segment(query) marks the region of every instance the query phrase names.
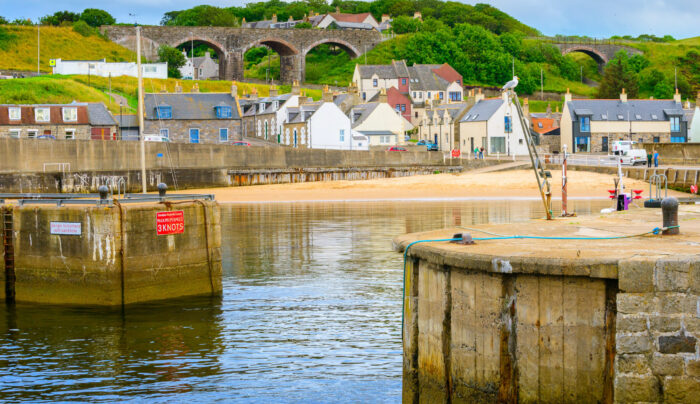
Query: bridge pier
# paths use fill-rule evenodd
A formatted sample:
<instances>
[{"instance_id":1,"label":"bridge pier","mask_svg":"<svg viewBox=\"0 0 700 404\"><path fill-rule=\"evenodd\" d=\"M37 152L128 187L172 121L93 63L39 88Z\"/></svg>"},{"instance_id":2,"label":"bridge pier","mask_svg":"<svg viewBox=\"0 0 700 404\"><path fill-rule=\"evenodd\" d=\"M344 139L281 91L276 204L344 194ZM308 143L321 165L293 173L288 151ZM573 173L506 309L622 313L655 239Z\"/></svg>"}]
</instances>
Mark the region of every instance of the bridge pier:
<instances>
[{"instance_id":1,"label":"bridge pier","mask_svg":"<svg viewBox=\"0 0 700 404\"><path fill-rule=\"evenodd\" d=\"M302 54L293 54L295 55L280 56L280 81L285 84L290 84L296 80L300 82L304 82L305 58Z\"/></svg>"},{"instance_id":2,"label":"bridge pier","mask_svg":"<svg viewBox=\"0 0 700 404\"><path fill-rule=\"evenodd\" d=\"M231 80L242 81L244 78L244 57L243 52L239 51L228 51L225 57L225 62L223 72L220 65L220 79L224 80L233 81Z\"/></svg>"}]
</instances>

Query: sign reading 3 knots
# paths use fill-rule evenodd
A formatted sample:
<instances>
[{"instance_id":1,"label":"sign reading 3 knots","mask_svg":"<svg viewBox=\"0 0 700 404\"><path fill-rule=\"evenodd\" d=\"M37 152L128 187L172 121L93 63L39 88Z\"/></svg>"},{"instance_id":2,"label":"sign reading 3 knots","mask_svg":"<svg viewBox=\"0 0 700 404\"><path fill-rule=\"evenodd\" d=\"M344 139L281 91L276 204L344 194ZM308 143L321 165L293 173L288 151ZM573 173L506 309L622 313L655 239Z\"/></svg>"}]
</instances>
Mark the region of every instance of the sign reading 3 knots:
<instances>
[{"instance_id":1,"label":"sign reading 3 knots","mask_svg":"<svg viewBox=\"0 0 700 404\"><path fill-rule=\"evenodd\" d=\"M181 234L184 233L184 211L167 211L165 212L157 212L156 215L157 235Z\"/></svg>"}]
</instances>

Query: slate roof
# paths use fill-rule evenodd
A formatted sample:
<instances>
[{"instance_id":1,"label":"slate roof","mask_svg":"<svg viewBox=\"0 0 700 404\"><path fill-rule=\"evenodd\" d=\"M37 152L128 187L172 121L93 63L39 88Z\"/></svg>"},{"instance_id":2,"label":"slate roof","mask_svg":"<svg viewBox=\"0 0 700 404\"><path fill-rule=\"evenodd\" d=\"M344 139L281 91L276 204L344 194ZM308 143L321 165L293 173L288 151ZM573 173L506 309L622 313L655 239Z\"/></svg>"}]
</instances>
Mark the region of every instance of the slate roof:
<instances>
[{"instance_id":1,"label":"slate roof","mask_svg":"<svg viewBox=\"0 0 700 404\"><path fill-rule=\"evenodd\" d=\"M433 70L440 68L441 65L414 65L408 68L410 79L410 87L411 91L444 91L450 83L446 80L436 74Z\"/></svg>"},{"instance_id":2,"label":"slate roof","mask_svg":"<svg viewBox=\"0 0 700 404\"><path fill-rule=\"evenodd\" d=\"M497 98L493 99L489 99L481 100L474 105L464 116L459 122L471 122L486 121L491 118L494 114L501 106L505 101L501 98Z\"/></svg>"},{"instance_id":3,"label":"slate roof","mask_svg":"<svg viewBox=\"0 0 700 404\"><path fill-rule=\"evenodd\" d=\"M350 111L349 116L352 123L352 127L355 128L367 119L372 113L381 103L375 102L370 102L372 103L359 104L353 107Z\"/></svg>"},{"instance_id":4,"label":"slate roof","mask_svg":"<svg viewBox=\"0 0 700 404\"><path fill-rule=\"evenodd\" d=\"M359 65L360 77L364 79L369 79L376 73L379 79L394 79L398 78L397 73L392 65Z\"/></svg>"},{"instance_id":5,"label":"slate roof","mask_svg":"<svg viewBox=\"0 0 700 404\"><path fill-rule=\"evenodd\" d=\"M338 21L334 21L328 26L336 26L341 29L356 29L371 30L376 29L373 25L366 23L350 22Z\"/></svg>"},{"instance_id":6,"label":"slate roof","mask_svg":"<svg viewBox=\"0 0 700 404\"><path fill-rule=\"evenodd\" d=\"M628 100L626 103L619 100L574 100L567 103L572 120L576 121L578 116L590 116L592 121L627 121L628 119L632 121L665 121L672 115L683 116L683 112L682 105L672 100Z\"/></svg>"},{"instance_id":7,"label":"slate roof","mask_svg":"<svg viewBox=\"0 0 700 404\"><path fill-rule=\"evenodd\" d=\"M300 123L308 121L311 116L320 108L322 102L316 102L318 103L305 104L298 107L291 107L287 109L288 118L286 123Z\"/></svg>"},{"instance_id":8,"label":"slate roof","mask_svg":"<svg viewBox=\"0 0 700 404\"><path fill-rule=\"evenodd\" d=\"M115 118L121 128L128 128L137 127L139 126L138 122L138 118L137 115L134 115L130 114L128 115L116 115Z\"/></svg>"},{"instance_id":9,"label":"slate roof","mask_svg":"<svg viewBox=\"0 0 700 404\"><path fill-rule=\"evenodd\" d=\"M220 105L226 105L232 107L232 114L230 119L240 119L235 98L229 93L150 93L145 95L144 99L145 107L145 119L157 119L155 115L155 108L162 105L172 107L172 120L214 120L218 119L214 108Z\"/></svg>"},{"instance_id":10,"label":"slate roof","mask_svg":"<svg viewBox=\"0 0 700 404\"><path fill-rule=\"evenodd\" d=\"M464 112L467 107L467 103L456 103L454 104L446 104L437 106L430 110L426 110L426 115L429 119L433 119L434 114L437 112L440 119L444 116L444 111L446 111L452 120L459 119Z\"/></svg>"},{"instance_id":11,"label":"slate roof","mask_svg":"<svg viewBox=\"0 0 700 404\"><path fill-rule=\"evenodd\" d=\"M118 125L118 124L112 115L107 109L105 105L101 103L88 103L88 111L89 121L90 125L95 126L109 126Z\"/></svg>"}]
</instances>

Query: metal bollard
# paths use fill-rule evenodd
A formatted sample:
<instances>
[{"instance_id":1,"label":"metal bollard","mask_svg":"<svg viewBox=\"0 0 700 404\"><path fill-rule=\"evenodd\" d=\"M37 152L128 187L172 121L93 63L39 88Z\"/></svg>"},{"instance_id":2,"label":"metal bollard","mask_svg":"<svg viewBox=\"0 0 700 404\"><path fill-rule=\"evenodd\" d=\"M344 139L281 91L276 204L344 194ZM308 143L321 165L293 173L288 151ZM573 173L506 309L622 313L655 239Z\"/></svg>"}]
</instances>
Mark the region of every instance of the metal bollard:
<instances>
[{"instance_id":1,"label":"metal bollard","mask_svg":"<svg viewBox=\"0 0 700 404\"><path fill-rule=\"evenodd\" d=\"M166 196L166 192L168 188L166 184L164 183L160 183L157 185L158 193L159 191L159 196L162 198Z\"/></svg>"},{"instance_id":2,"label":"metal bollard","mask_svg":"<svg viewBox=\"0 0 700 404\"><path fill-rule=\"evenodd\" d=\"M102 185L98 188L99 196L100 194L100 199L103 200L107 199L109 191L109 189L107 186L103 185Z\"/></svg>"},{"instance_id":3,"label":"metal bollard","mask_svg":"<svg viewBox=\"0 0 700 404\"><path fill-rule=\"evenodd\" d=\"M661 205L663 221L663 227L665 228L675 226L674 228L663 230L662 235L676 235L680 233L680 230L678 226L678 208L679 204L678 200L674 197L667 197L662 200Z\"/></svg>"}]
</instances>

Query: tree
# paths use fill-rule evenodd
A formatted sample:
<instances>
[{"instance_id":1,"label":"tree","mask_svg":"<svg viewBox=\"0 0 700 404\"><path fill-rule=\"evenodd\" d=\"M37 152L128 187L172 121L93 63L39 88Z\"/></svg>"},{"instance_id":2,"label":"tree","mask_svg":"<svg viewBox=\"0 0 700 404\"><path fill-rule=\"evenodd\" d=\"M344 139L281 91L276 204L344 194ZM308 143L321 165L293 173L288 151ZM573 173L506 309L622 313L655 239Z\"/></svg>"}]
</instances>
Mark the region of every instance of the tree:
<instances>
[{"instance_id":1,"label":"tree","mask_svg":"<svg viewBox=\"0 0 700 404\"><path fill-rule=\"evenodd\" d=\"M80 14L68 11L58 11L52 15L48 15L40 19L40 24L45 25L60 26L65 22L70 23L74 23L80 19Z\"/></svg>"},{"instance_id":2,"label":"tree","mask_svg":"<svg viewBox=\"0 0 700 404\"><path fill-rule=\"evenodd\" d=\"M176 26L211 26L234 27L239 25L236 17L230 10L207 5L201 5L180 12L173 18L167 20L165 24Z\"/></svg>"},{"instance_id":3,"label":"tree","mask_svg":"<svg viewBox=\"0 0 700 404\"><path fill-rule=\"evenodd\" d=\"M91 35L95 33L96 29L90 26L84 21L81 20L74 23L73 24L73 30L79 34L85 37L91 36Z\"/></svg>"},{"instance_id":4,"label":"tree","mask_svg":"<svg viewBox=\"0 0 700 404\"><path fill-rule=\"evenodd\" d=\"M3 17L1 15L0 18L0 25L8 25L9 23L9 21Z\"/></svg>"},{"instance_id":5,"label":"tree","mask_svg":"<svg viewBox=\"0 0 700 404\"><path fill-rule=\"evenodd\" d=\"M161 45L158 50L159 61L168 63L168 77L173 78L181 78L181 74L179 68L185 65L186 61L185 57L181 51L175 48L164 45Z\"/></svg>"},{"instance_id":6,"label":"tree","mask_svg":"<svg viewBox=\"0 0 700 404\"><path fill-rule=\"evenodd\" d=\"M672 99L674 92L674 88L668 81L664 80L658 82L655 86L653 90L653 94L654 98L659 99Z\"/></svg>"},{"instance_id":7,"label":"tree","mask_svg":"<svg viewBox=\"0 0 700 404\"><path fill-rule=\"evenodd\" d=\"M415 19L411 17L403 16L399 16L392 19L391 26L394 33L399 34L411 33L419 31L422 24L420 20Z\"/></svg>"},{"instance_id":8,"label":"tree","mask_svg":"<svg viewBox=\"0 0 700 404\"><path fill-rule=\"evenodd\" d=\"M80 19L85 22L92 27L99 27L103 25L112 25L116 23L116 20L107 12L103 10L99 9L93 9L85 9L81 15Z\"/></svg>"},{"instance_id":9,"label":"tree","mask_svg":"<svg viewBox=\"0 0 700 404\"><path fill-rule=\"evenodd\" d=\"M605 69L603 77L598 90L598 98L611 99L618 98L623 88L624 88L630 98L638 97L638 84L636 75L629 65L628 58L626 52L621 51L608 65Z\"/></svg>"}]
</instances>

